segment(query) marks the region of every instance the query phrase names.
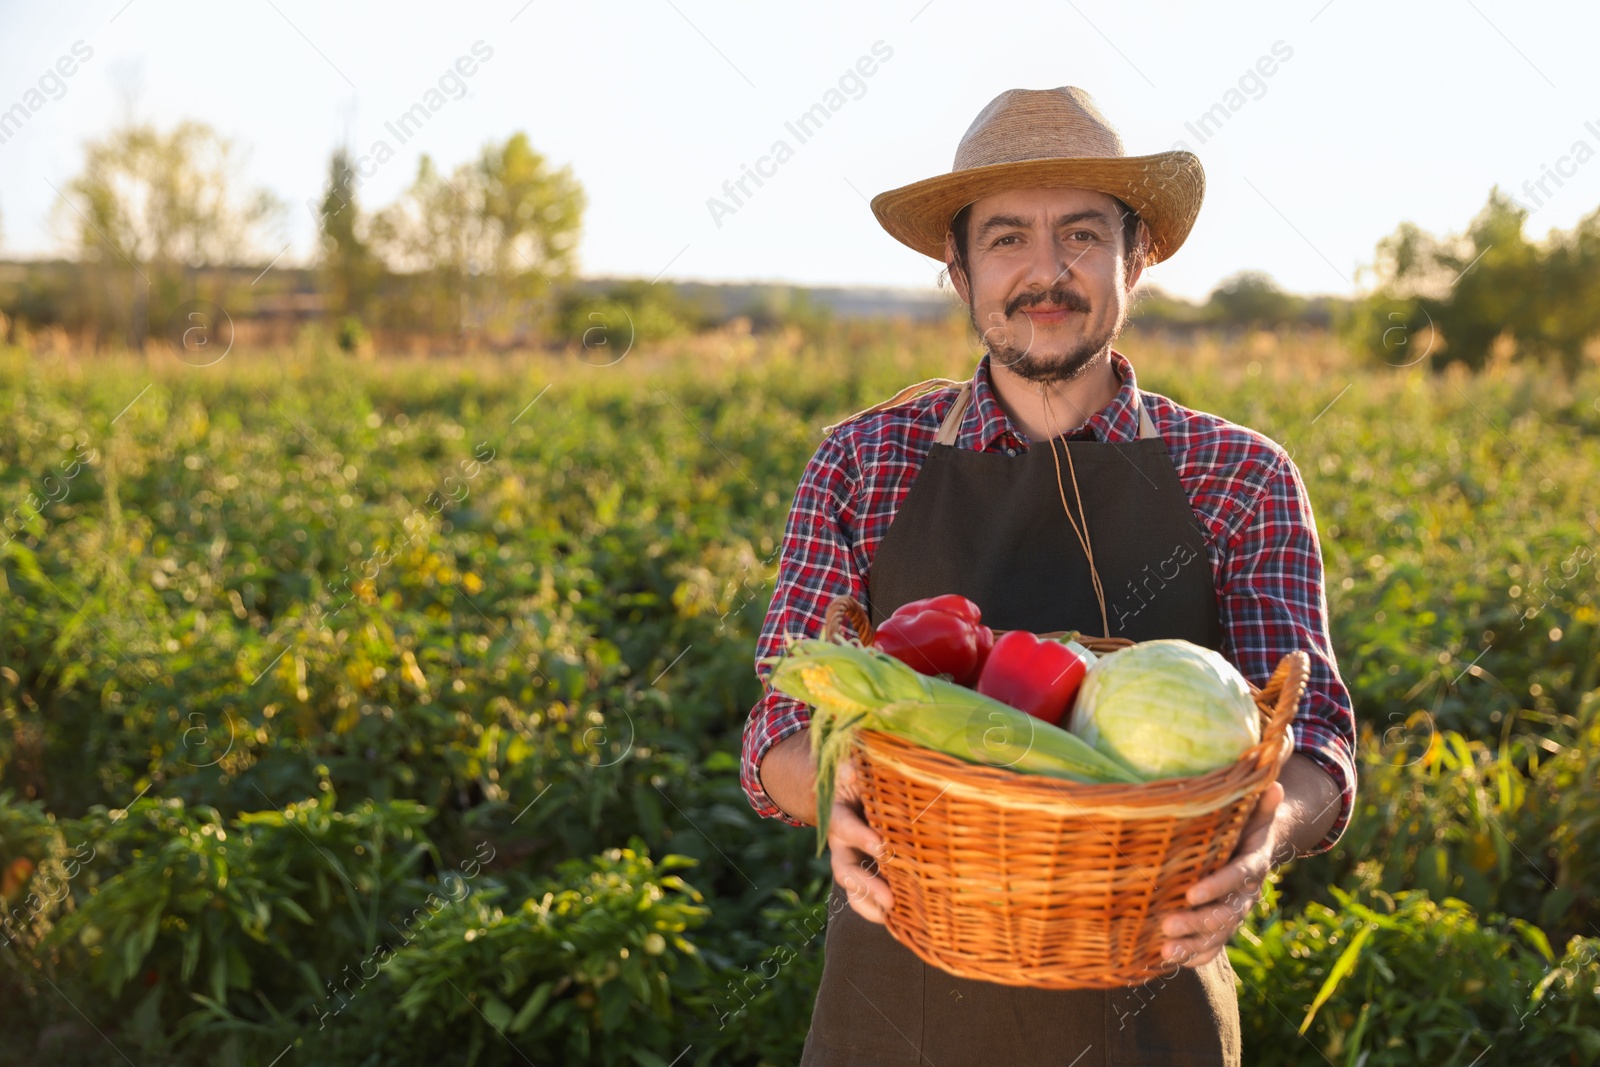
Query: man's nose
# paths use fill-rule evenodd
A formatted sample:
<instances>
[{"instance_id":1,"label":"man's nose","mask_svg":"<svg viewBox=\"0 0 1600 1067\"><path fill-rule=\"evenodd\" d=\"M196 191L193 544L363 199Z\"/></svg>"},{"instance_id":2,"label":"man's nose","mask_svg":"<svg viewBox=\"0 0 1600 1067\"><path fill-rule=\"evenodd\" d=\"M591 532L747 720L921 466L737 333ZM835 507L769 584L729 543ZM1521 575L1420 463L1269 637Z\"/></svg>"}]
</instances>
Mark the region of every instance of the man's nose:
<instances>
[{"instance_id":1,"label":"man's nose","mask_svg":"<svg viewBox=\"0 0 1600 1067\"><path fill-rule=\"evenodd\" d=\"M1082 250L1074 247L1061 238L1052 234L1047 239L1034 242L1029 268L1028 283L1048 290L1066 280L1081 259Z\"/></svg>"}]
</instances>

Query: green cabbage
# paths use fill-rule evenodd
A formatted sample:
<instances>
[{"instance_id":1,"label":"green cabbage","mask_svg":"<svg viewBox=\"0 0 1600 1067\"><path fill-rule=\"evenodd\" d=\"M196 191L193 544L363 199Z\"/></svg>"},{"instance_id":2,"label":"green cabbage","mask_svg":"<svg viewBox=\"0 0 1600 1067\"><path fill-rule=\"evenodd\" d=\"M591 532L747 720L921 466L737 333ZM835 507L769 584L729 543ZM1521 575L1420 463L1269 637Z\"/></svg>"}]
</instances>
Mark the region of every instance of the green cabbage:
<instances>
[{"instance_id":1,"label":"green cabbage","mask_svg":"<svg viewBox=\"0 0 1600 1067\"><path fill-rule=\"evenodd\" d=\"M1244 677L1219 653L1183 640L1146 641L1101 657L1089 670L1080 689L1069 722L1070 729L1103 754L1128 767L1147 781L1201 774L1228 765L1261 739L1259 713Z\"/></svg>"}]
</instances>

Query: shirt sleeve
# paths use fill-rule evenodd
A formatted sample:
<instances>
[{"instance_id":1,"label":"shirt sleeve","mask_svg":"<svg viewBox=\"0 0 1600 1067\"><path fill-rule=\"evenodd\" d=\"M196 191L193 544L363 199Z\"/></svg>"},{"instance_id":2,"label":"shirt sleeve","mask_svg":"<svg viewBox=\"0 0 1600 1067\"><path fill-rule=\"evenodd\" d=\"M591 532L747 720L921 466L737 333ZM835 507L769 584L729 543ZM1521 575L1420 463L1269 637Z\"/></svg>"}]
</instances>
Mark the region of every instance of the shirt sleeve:
<instances>
[{"instance_id":1,"label":"shirt sleeve","mask_svg":"<svg viewBox=\"0 0 1600 1067\"><path fill-rule=\"evenodd\" d=\"M774 593L757 643L755 668L765 693L752 709L743 730L740 782L753 808L763 817L776 818L795 826L805 825L776 806L762 787L759 770L767 751L780 740L810 725L809 707L769 687L770 666L759 661L782 653L789 635L819 637L827 605L837 595L848 594L865 604L865 584L853 553L853 505L860 474L844 435L837 431L820 445L802 475L787 523Z\"/></svg>"},{"instance_id":2,"label":"shirt sleeve","mask_svg":"<svg viewBox=\"0 0 1600 1067\"><path fill-rule=\"evenodd\" d=\"M1280 452L1261 464L1253 493L1247 489L1241 502L1242 521L1228 541L1219 588L1219 606L1230 657L1252 683L1263 686L1284 655L1299 648L1310 657L1310 674L1303 703L1291 727L1295 749L1317 763L1337 784L1340 794L1338 815L1325 838L1306 855L1316 855L1331 849L1346 829L1353 809L1357 780L1355 758L1355 722L1350 695L1340 676L1330 637L1321 552L1310 503L1299 472L1289 457Z\"/></svg>"}]
</instances>

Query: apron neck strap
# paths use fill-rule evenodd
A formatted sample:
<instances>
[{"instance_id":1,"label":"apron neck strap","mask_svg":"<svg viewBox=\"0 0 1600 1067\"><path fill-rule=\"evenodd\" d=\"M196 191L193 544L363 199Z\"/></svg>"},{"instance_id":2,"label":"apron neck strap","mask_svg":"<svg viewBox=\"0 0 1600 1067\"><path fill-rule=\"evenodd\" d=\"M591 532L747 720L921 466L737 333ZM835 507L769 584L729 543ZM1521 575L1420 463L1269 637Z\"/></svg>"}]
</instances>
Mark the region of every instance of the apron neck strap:
<instances>
[{"instance_id":1,"label":"apron neck strap","mask_svg":"<svg viewBox=\"0 0 1600 1067\"><path fill-rule=\"evenodd\" d=\"M961 422L971 400L973 383L969 380L962 383L954 402L942 421L934 443L949 445L954 445ZM1138 389L1134 386L1132 401L1139 414L1139 439L1145 439L1159 436L1155 426L1149 415Z\"/></svg>"},{"instance_id":2,"label":"apron neck strap","mask_svg":"<svg viewBox=\"0 0 1600 1067\"><path fill-rule=\"evenodd\" d=\"M971 382L959 383L952 379L940 378L933 378L908 386L889 399L874 404L843 419L836 423L824 427L823 436L828 436L841 426L867 415L882 411L907 402L934 390L960 384L965 388L970 386Z\"/></svg>"},{"instance_id":3,"label":"apron neck strap","mask_svg":"<svg viewBox=\"0 0 1600 1067\"><path fill-rule=\"evenodd\" d=\"M1133 389L1133 404L1138 409L1140 426L1139 439L1155 438L1159 436L1158 432L1143 403L1143 399L1136 386Z\"/></svg>"},{"instance_id":4,"label":"apron neck strap","mask_svg":"<svg viewBox=\"0 0 1600 1067\"><path fill-rule=\"evenodd\" d=\"M960 424L971 399L973 384L971 380L962 382L954 402L942 421L935 438L936 444L954 445Z\"/></svg>"}]
</instances>

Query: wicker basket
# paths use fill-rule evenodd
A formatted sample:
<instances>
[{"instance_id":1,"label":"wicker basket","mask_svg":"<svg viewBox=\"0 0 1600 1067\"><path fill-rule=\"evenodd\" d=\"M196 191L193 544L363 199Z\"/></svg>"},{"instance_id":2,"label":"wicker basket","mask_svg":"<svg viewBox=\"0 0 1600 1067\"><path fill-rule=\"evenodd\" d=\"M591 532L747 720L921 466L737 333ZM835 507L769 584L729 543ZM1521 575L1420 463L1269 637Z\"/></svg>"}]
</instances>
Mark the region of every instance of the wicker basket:
<instances>
[{"instance_id":1,"label":"wicker basket","mask_svg":"<svg viewBox=\"0 0 1600 1067\"><path fill-rule=\"evenodd\" d=\"M895 897L886 925L893 936L926 962L954 975L1010 985L1060 989L1135 986L1172 967L1160 957L1162 916L1187 907L1184 896L1193 883L1228 860L1260 793L1275 779L1293 747L1288 731L1304 690L1310 661L1298 650L1284 657L1264 689L1250 687L1262 717L1263 737L1232 765L1203 775L1137 784L1084 784L962 761L879 731L861 730L854 747L866 817L889 848L880 868ZM845 622L869 645L874 634L866 612L851 597L838 597L829 607L822 636L836 641ZM1108 652L1134 644L1122 638L1079 638L1092 651Z\"/></svg>"}]
</instances>

